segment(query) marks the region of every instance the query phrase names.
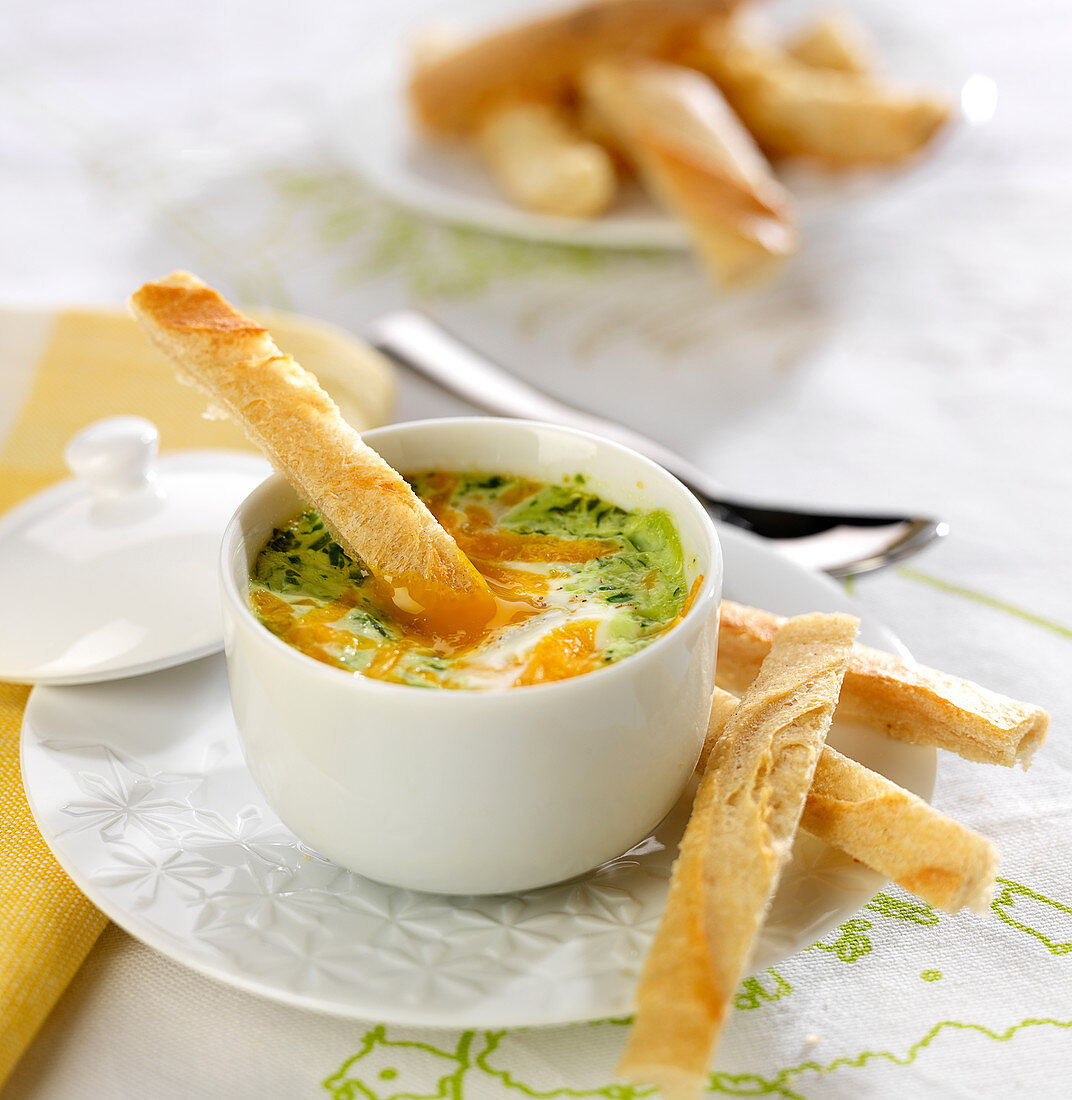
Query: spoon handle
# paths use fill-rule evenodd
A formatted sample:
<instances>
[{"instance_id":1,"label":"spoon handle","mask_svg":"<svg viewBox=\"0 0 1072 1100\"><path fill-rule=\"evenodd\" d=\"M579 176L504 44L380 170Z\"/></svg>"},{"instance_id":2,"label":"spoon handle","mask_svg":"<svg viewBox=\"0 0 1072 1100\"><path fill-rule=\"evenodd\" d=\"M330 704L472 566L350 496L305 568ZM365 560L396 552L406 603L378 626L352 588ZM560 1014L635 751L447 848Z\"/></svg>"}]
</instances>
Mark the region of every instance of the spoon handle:
<instances>
[{"instance_id":1,"label":"spoon handle","mask_svg":"<svg viewBox=\"0 0 1072 1100\"><path fill-rule=\"evenodd\" d=\"M720 520L776 541L779 550L805 565L842 576L872 571L907 557L946 533L946 525L921 517L829 513L755 504L728 498L713 478L668 448L630 429L560 401L506 372L424 315L414 310L396 310L373 322L368 333L372 344L399 364L480 409L496 415L545 421L589 432L619 442L657 462L687 485Z\"/></svg>"},{"instance_id":2,"label":"spoon handle","mask_svg":"<svg viewBox=\"0 0 1072 1100\"><path fill-rule=\"evenodd\" d=\"M371 343L397 362L438 385L446 391L493 415L544 421L589 432L625 445L658 463L696 491L717 491L707 475L662 445L630 429L568 404L539 390L494 364L425 315L413 310L397 310L375 321L370 330Z\"/></svg>"}]
</instances>

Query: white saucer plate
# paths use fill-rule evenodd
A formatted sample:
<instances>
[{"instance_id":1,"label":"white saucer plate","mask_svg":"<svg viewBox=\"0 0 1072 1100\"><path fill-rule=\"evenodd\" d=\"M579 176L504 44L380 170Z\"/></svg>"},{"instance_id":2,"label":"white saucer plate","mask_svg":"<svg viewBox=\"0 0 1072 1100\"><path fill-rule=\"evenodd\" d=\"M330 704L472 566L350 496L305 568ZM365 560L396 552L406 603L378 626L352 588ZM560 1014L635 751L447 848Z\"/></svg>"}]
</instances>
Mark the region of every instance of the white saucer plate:
<instances>
[{"instance_id":1,"label":"white saucer plate","mask_svg":"<svg viewBox=\"0 0 1072 1100\"><path fill-rule=\"evenodd\" d=\"M417 132L408 111L405 89L408 60L397 58L381 63L349 90L333 114L331 138L345 160L374 188L395 203L432 219L523 239L584 247L639 250L682 250L691 247L684 225L664 213L635 183L627 183L611 210L595 219L569 219L525 211L504 198L474 151L466 145L430 139ZM898 85L945 94L953 103L958 118L925 154L899 167L833 172L795 166L785 172L784 181L796 198L801 224L806 230L843 217L852 208L876 202L949 159L968 131L991 118L994 107L992 82L961 65L936 36L910 23L894 5L871 0L852 12L875 39L882 73ZM792 31L821 9L811 0L781 0L764 5L765 20L776 37ZM532 4L514 2L483 13L471 2L474 27L503 25L515 17L531 16Z\"/></svg>"},{"instance_id":2,"label":"white saucer plate","mask_svg":"<svg viewBox=\"0 0 1072 1100\"><path fill-rule=\"evenodd\" d=\"M147 944L204 974L279 1001L337 1015L409 1025L483 1027L555 1024L625 1014L665 901L669 871L689 808L686 796L657 831L628 853L579 880L529 893L488 898L447 898L383 886L341 869L298 842L264 802L243 762L229 705L224 660L218 655L178 668L124 681L76 687L37 687L30 698L22 733L22 771L30 805L44 838L73 880L103 912ZM809 837L800 837L766 923L754 962L757 971L812 943L861 907L882 885L881 877ZM723 529L727 597L789 614L813 610L849 610L861 614L863 642L904 653L900 643L830 580L794 566L746 535ZM836 723L830 743L924 797L933 791L936 753Z\"/></svg>"}]
</instances>

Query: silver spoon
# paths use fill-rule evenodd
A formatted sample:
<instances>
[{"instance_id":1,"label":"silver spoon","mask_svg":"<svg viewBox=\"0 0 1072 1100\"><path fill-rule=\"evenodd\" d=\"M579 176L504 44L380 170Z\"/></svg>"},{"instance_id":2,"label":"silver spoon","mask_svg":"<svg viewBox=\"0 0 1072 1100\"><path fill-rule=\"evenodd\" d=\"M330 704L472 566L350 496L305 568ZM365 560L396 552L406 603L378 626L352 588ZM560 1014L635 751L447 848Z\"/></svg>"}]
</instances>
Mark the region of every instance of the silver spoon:
<instances>
[{"instance_id":1,"label":"silver spoon","mask_svg":"<svg viewBox=\"0 0 1072 1100\"><path fill-rule=\"evenodd\" d=\"M420 312L400 309L383 316L369 327L370 342L396 362L478 408L495 415L545 421L590 432L621 443L659 463L690 488L719 521L732 524L772 541L781 553L810 568L821 569L838 578L876 571L914 554L948 533L948 525L930 518L806 511L751 503L728 496L711 477L675 453L632 430L559 401L504 371Z\"/></svg>"}]
</instances>

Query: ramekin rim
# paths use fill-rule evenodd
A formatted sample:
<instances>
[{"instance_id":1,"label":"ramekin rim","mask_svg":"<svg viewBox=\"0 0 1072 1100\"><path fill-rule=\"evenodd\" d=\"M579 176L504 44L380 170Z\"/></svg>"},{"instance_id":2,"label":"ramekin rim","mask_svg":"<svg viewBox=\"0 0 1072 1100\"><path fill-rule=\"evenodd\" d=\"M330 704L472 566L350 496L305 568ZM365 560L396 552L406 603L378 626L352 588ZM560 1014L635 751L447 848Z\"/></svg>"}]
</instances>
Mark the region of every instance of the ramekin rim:
<instances>
[{"instance_id":1,"label":"ramekin rim","mask_svg":"<svg viewBox=\"0 0 1072 1100\"><path fill-rule=\"evenodd\" d=\"M427 426L489 424L548 429L561 434L590 441L638 460L656 476L665 479L680 493L682 506L693 510L710 542L711 561L718 566L704 572L702 584L684 618L645 647L619 660L572 678L518 687L453 690L436 690L372 679L315 660L272 634L256 617L235 586L229 554L236 535L241 539L240 522L247 507L258 494L267 494L287 479L275 472L253 489L241 502L229 520L222 539L218 564L224 597L247 625L254 627L254 635L278 652L288 654L287 660L298 661L307 674L330 677L328 681L341 687L346 676L356 692L387 692L396 697L401 690L409 689L405 697L412 700L449 698L458 702L437 704L457 707L482 705L471 700L493 700L542 696L555 691L562 695L584 689L585 682L596 676L604 685L610 675L630 674L639 660L652 660L671 643L674 635L688 625L692 630L708 612L706 605L715 601L716 590L722 590L723 558L719 537L712 519L695 495L674 475L645 456L624 445L589 432L542 421L481 416L459 416L405 421L362 432L362 438L373 445L377 436Z\"/></svg>"}]
</instances>

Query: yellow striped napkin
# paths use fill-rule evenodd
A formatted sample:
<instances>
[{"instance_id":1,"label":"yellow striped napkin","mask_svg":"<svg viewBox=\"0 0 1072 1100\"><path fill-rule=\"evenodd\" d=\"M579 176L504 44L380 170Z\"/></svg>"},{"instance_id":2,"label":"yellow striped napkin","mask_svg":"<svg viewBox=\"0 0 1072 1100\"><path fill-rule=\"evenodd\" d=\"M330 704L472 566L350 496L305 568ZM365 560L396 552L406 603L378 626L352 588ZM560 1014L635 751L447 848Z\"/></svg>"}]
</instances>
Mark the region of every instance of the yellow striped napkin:
<instances>
[{"instance_id":1,"label":"yellow striped napkin","mask_svg":"<svg viewBox=\"0 0 1072 1100\"><path fill-rule=\"evenodd\" d=\"M0 360L0 409L22 404L0 448L0 512L66 475L62 459L63 444L80 428L101 417L122 414L144 415L159 427L162 449L248 446L240 430L228 422L204 420L202 396L177 384L168 364L121 311L66 310L49 316L0 310L0 356L26 352L27 332L34 333L28 368ZM26 804L19 771L19 732L29 688L0 683L0 1086L86 956L106 922L63 873L39 835ZM280 346L317 374L355 427L362 429L386 421L393 399L393 377L382 358L338 329L292 316L263 317ZM2 338L18 330L18 340Z\"/></svg>"}]
</instances>

